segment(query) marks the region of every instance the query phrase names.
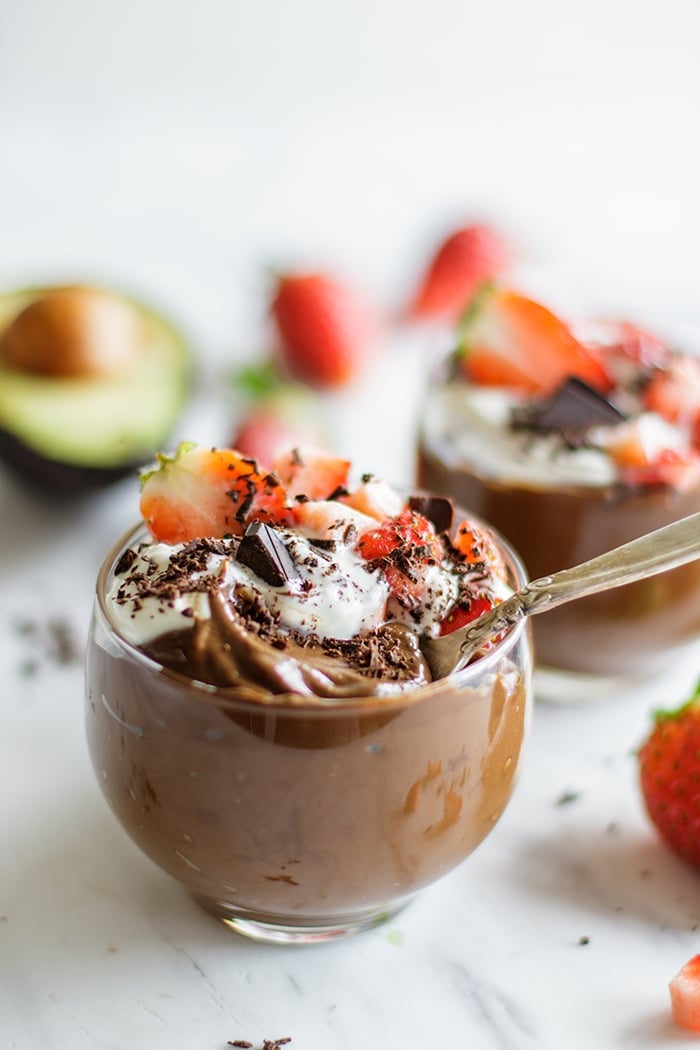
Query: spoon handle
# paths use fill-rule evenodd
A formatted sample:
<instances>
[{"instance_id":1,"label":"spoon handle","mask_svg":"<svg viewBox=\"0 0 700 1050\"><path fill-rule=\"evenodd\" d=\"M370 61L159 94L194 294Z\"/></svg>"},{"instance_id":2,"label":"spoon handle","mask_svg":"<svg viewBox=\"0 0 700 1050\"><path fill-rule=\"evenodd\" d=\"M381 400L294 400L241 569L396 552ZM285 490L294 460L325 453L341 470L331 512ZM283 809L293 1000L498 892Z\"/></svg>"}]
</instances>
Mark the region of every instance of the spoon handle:
<instances>
[{"instance_id":1,"label":"spoon handle","mask_svg":"<svg viewBox=\"0 0 700 1050\"><path fill-rule=\"evenodd\" d=\"M529 612L544 611L544 605L540 609L539 600L551 608L568 601L637 581L681 565L700 557L700 513L696 513L570 568L531 582L520 593L534 592L537 608L529 607Z\"/></svg>"},{"instance_id":2,"label":"spoon handle","mask_svg":"<svg viewBox=\"0 0 700 1050\"><path fill-rule=\"evenodd\" d=\"M578 565L532 581L489 612L462 630L435 641L428 658L434 673L445 674L463 665L486 639L515 624L525 617L552 609L563 603L640 580L679 566L700 557L700 513L695 513ZM454 646L449 654L447 644L454 637Z\"/></svg>"}]
</instances>

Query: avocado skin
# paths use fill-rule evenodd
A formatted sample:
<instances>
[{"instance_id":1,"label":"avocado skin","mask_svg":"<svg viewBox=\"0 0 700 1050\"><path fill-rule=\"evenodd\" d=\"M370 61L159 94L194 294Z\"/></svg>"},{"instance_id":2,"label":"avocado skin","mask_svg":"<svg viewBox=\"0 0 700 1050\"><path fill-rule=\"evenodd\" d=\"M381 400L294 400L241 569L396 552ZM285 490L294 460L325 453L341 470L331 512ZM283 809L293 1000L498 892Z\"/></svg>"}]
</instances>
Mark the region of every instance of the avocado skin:
<instances>
[{"instance_id":1,"label":"avocado skin","mask_svg":"<svg viewBox=\"0 0 700 1050\"><path fill-rule=\"evenodd\" d=\"M113 467L101 467L73 464L57 459L52 459L32 449L10 432L0 428L0 460L23 486L40 492L53 500L69 499L94 492L116 483L131 474L136 475L144 467L143 459Z\"/></svg>"},{"instance_id":2,"label":"avocado skin","mask_svg":"<svg viewBox=\"0 0 700 1050\"><path fill-rule=\"evenodd\" d=\"M116 483L129 475L136 475L158 450L165 447L191 396L195 378L194 359L190 346L180 330L165 316L151 306L129 295L114 292L135 308L146 322L156 324L173 346L173 372L178 375L179 405L175 414L170 413L152 449L141 446L130 454L127 449L123 460L106 464L70 461L33 446L0 422L0 461L21 485L54 501L74 499L94 493ZM16 292L0 294L0 301L4 304L16 299L20 308L51 289L47 287L35 287ZM3 312L7 320L6 308L3 304Z\"/></svg>"}]
</instances>

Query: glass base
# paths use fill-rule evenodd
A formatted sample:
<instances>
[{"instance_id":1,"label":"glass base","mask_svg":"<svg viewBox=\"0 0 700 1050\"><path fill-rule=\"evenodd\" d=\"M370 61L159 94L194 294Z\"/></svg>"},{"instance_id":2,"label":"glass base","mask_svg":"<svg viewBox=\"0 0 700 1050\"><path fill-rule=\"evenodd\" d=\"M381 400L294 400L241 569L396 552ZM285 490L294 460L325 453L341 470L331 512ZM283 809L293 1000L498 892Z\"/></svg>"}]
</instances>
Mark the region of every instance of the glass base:
<instances>
[{"instance_id":1,"label":"glass base","mask_svg":"<svg viewBox=\"0 0 700 1050\"><path fill-rule=\"evenodd\" d=\"M534 693L536 701L554 704L580 704L602 702L606 700L623 696L631 692L650 676L639 675L603 675L563 670L541 666L535 669L534 680Z\"/></svg>"},{"instance_id":2,"label":"glass base","mask_svg":"<svg viewBox=\"0 0 700 1050\"><path fill-rule=\"evenodd\" d=\"M641 699L646 698L656 708L659 696L663 696L663 704L669 708L689 697L696 687L700 662L700 641L681 645L667 652L651 665L636 674L616 675L603 675L565 670L541 665L536 667L534 677L534 693L536 701L554 704L585 704L630 698Z\"/></svg>"},{"instance_id":3,"label":"glass base","mask_svg":"<svg viewBox=\"0 0 700 1050\"><path fill-rule=\"evenodd\" d=\"M397 902L347 916L329 917L296 921L289 917L267 916L237 908L227 903L193 895L197 903L233 931L252 940L265 943L283 945L304 945L329 942L368 930L390 920L407 906L413 898L404 898Z\"/></svg>"}]
</instances>

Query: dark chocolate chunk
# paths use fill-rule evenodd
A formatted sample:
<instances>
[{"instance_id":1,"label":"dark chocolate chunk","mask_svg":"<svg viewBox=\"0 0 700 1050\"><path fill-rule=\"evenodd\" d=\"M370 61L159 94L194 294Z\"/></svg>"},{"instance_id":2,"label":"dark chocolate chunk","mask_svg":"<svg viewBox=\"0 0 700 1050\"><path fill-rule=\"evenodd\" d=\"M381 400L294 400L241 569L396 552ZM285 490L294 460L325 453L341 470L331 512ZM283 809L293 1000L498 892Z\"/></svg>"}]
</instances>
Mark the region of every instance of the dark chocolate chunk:
<instances>
[{"instance_id":1,"label":"dark chocolate chunk","mask_svg":"<svg viewBox=\"0 0 700 1050\"><path fill-rule=\"evenodd\" d=\"M412 496L409 500L409 507L426 518L434 524L437 533L448 532L452 529L454 517L454 504L449 498L429 495Z\"/></svg>"},{"instance_id":2,"label":"dark chocolate chunk","mask_svg":"<svg viewBox=\"0 0 700 1050\"><path fill-rule=\"evenodd\" d=\"M265 522L255 521L248 526L239 544L236 559L241 563L246 565L258 576L272 586L278 587L291 580L300 579L300 575L292 558L276 530Z\"/></svg>"},{"instance_id":3,"label":"dark chocolate chunk","mask_svg":"<svg viewBox=\"0 0 700 1050\"><path fill-rule=\"evenodd\" d=\"M516 410L513 414L512 420L513 426L544 432L558 431L568 438L580 437L585 431L594 426L617 424L626 418L614 404L585 382L575 377L568 377L547 401Z\"/></svg>"}]
</instances>

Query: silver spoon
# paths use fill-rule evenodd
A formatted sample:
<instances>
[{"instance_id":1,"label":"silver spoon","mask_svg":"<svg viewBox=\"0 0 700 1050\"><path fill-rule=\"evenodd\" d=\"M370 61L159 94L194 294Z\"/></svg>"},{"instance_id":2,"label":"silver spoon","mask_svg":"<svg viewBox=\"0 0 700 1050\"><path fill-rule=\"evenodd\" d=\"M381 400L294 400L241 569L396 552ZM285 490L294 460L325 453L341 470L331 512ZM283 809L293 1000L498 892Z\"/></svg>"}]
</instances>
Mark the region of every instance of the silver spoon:
<instances>
[{"instance_id":1,"label":"silver spoon","mask_svg":"<svg viewBox=\"0 0 700 1050\"><path fill-rule=\"evenodd\" d=\"M696 513L578 565L532 581L481 617L447 635L434 638L422 636L421 647L434 678L442 678L463 667L486 641L528 616L550 610L561 604L649 577L700 558L700 513Z\"/></svg>"}]
</instances>

